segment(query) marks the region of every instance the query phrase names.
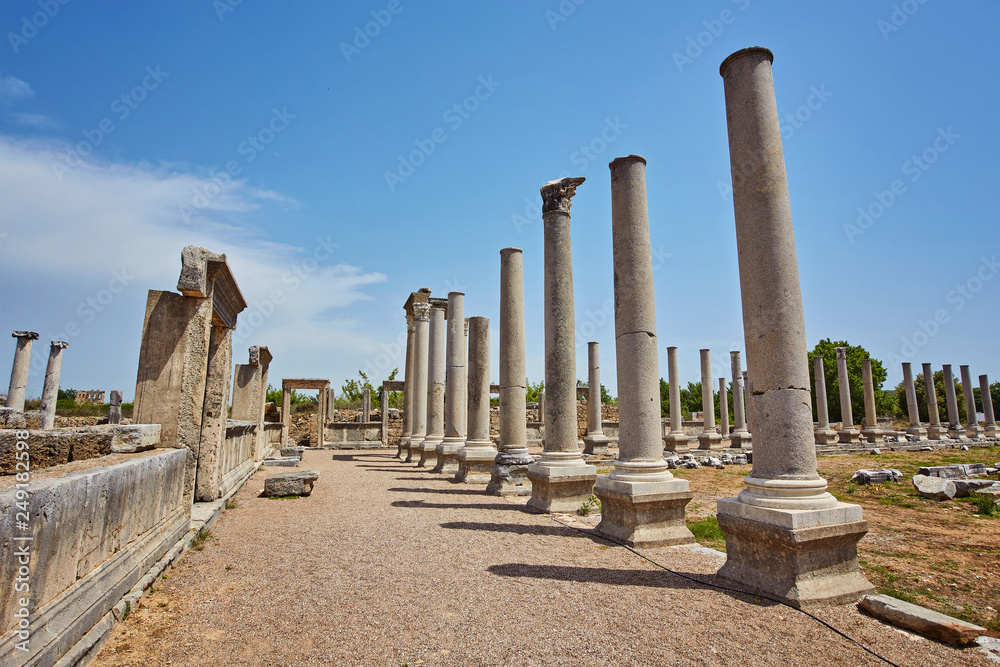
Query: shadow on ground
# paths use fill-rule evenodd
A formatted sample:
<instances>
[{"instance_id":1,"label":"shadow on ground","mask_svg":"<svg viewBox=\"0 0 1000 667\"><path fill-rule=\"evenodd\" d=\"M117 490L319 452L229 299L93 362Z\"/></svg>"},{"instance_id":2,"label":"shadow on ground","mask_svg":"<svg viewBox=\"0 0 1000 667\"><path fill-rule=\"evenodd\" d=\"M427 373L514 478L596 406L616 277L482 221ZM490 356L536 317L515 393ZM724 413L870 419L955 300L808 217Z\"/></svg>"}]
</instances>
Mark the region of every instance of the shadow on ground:
<instances>
[{"instance_id":1,"label":"shadow on ground","mask_svg":"<svg viewBox=\"0 0 1000 667\"><path fill-rule=\"evenodd\" d=\"M568 527L555 525L531 525L477 522L456 521L439 524L444 528L449 529L486 531L502 533L509 533L523 535L538 535L568 537L578 537L587 538L604 545L606 541L594 535Z\"/></svg>"},{"instance_id":2,"label":"shadow on ground","mask_svg":"<svg viewBox=\"0 0 1000 667\"><path fill-rule=\"evenodd\" d=\"M397 507L441 509L470 509L493 510L505 510L524 511L524 507L517 505L508 505L497 503L433 503L422 500L401 500L392 502L390 506Z\"/></svg>"}]
</instances>

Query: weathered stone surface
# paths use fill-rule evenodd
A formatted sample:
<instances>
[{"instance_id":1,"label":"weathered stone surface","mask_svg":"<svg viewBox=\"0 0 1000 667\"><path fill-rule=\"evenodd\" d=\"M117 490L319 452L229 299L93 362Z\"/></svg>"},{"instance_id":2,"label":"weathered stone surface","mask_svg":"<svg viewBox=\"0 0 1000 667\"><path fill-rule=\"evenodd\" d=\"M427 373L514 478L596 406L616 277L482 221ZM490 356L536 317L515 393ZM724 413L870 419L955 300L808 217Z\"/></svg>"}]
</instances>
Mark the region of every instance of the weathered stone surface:
<instances>
[{"instance_id":1,"label":"weathered stone surface","mask_svg":"<svg viewBox=\"0 0 1000 667\"><path fill-rule=\"evenodd\" d=\"M888 482L902 482L902 474L899 470L893 469L860 469L851 477L851 482L864 485Z\"/></svg>"},{"instance_id":2,"label":"weathered stone surface","mask_svg":"<svg viewBox=\"0 0 1000 667\"><path fill-rule=\"evenodd\" d=\"M305 450L305 447L295 446L285 447L280 448L280 453L281 457L292 457L301 458Z\"/></svg>"},{"instance_id":3,"label":"weathered stone surface","mask_svg":"<svg viewBox=\"0 0 1000 667\"><path fill-rule=\"evenodd\" d=\"M28 441L32 469L44 468L69 462L99 457L111 453L112 437L112 427L105 425L52 430L28 430ZM6 429L0 431L0 474L13 474L16 470L16 430Z\"/></svg>"},{"instance_id":4,"label":"weathered stone surface","mask_svg":"<svg viewBox=\"0 0 1000 667\"><path fill-rule=\"evenodd\" d=\"M299 471L291 471L279 473L269 476L265 479L264 496L309 496L312 492L314 483L319 477L319 472L311 470L303 470Z\"/></svg>"},{"instance_id":5,"label":"weathered stone surface","mask_svg":"<svg viewBox=\"0 0 1000 667\"><path fill-rule=\"evenodd\" d=\"M0 407L0 429L23 429L27 427L27 422L24 413L12 408Z\"/></svg>"},{"instance_id":6,"label":"weathered stone surface","mask_svg":"<svg viewBox=\"0 0 1000 667\"><path fill-rule=\"evenodd\" d=\"M981 463L973 464L957 464L942 466L920 467L917 474L935 477L940 477L950 479L955 479L979 476L988 474L986 465Z\"/></svg>"},{"instance_id":7,"label":"weathered stone surface","mask_svg":"<svg viewBox=\"0 0 1000 667\"><path fill-rule=\"evenodd\" d=\"M952 480L939 477L934 477L918 474L913 477L912 482L914 486L920 495L929 499L942 500L948 500L954 498L956 494L956 485Z\"/></svg>"},{"instance_id":8,"label":"weathered stone surface","mask_svg":"<svg viewBox=\"0 0 1000 667\"><path fill-rule=\"evenodd\" d=\"M880 620L910 630L927 637L955 645L965 646L973 642L977 637L987 632L983 628L886 595L867 595L858 603L858 607Z\"/></svg>"},{"instance_id":9,"label":"weathered stone surface","mask_svg":"<svg viewBox=\"0 0 1000 667\"><path fill-rule=\"evenodd\" d=\"M301 459L297 457L271 457L273 458L268 458L263 461L263 466L292 467L297 467L299 464Z\"/></svg>"},{"instance_id":10,"label":"weathered stone surface","mask_svg":"<svg viewBox=\"0 0 1000 667\"><path fill-rule=\"evenodd\" d=\"M149 450L155 448L160 444L161 434L161 426L157 424L146 424L124 425L119 424L111 426L112 436L110 449L111 453L131 453Z\"/></svg>"},{"instance_id":11,"label":"weathered stone surface","mask_svg":"<svg viewBox=\"0 0 1000 667\"><path fill-rule=\"evenodd\" d=\"M955 497L967 497L976 492L993 487L996 483L991 480L985 479L957 479L951 480L954 484L956 490Z\"/></svg>"}]
</instances>

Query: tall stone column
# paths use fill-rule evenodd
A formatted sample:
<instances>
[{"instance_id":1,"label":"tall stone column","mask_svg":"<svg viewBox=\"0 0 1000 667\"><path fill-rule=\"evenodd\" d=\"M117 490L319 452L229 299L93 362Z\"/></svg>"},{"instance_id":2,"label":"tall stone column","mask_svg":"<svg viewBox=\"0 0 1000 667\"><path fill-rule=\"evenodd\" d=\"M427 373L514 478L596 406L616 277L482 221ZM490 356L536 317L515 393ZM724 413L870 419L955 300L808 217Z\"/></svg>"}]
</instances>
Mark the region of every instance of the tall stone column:
<instances>
[{"instance_id":1,"label":"tall stone column","mask_svg":"<svg viewBox=\"0 0 1000 667\"><path fill-rule=\"evenodd\" d=\"M446 319L446 301L437 299L431 299L429 329L427 401L426 411L427 415L427 433L420 446L420 457L417 467L428 467L432 469L436 464L436 448L444 439L444 401L446 374Z\"/></svg>"},{"instance_id":2,"label":"tall stone column","mask_svg":"<svg viewBox=\"0 0 1000 667\"><path fill-rule=\"evenodd\" d=\"M716 432L715 423L713 382L711 370L710 349L700 349L703 420L703 428L702 433L698 435L699 449L704 450L722 450L722 436Z\"/></svg>"},{"instance_id":3,"label":"tall stone column","mask_svg":"<svg viewBox=\"0 0 1000 667\"><path fill-rule=\"evenodd\" d=\"M68 343L63 341L51 341L50 352L44 382L40 408L41 416L41 429L53 429L59 386L63 350L68 347Z\"/></svg>"},{"instance_id":4,"label":"tall stone column","mask_svg":"<svg viewBox=\"0 0 1000 667\"><path fill-rule=\"evenodd\" d=\"M412 432L413 392L413 367L415 327L415 320L409 312L406 316L407 333L404 372L403 417L402 431L397 451L396 458L405 458L403 452L409 450L409 443Z\"/></svg>"},{"instance_id":5,"label":"tall stone column","mask_svg":"<svg viewBox=\"0 0 1000 667\"><path fill-rule=\"evenodd\" d=\"M909 422L909 426L906 430L907 434L913 436L916 441L927 441L927 432L920 422L918 405L910 362L904 362L902 365Z\"/></svg>"},{"instance_id":6,"label":"tall stone column","mask_svg":"<svg viewBox=\"0 0 1000 667\"><path fill-rule=\"evenodd\" d=\"M877 419L873 377L870 357L862 360L862 374L864 398L865 410L865 418L861 435L871 443L876 443L877 439L880 434L877 423Z\"/></svg>"},{"instance_id":7,"label":"tall stone column","mask_svg":"<svg viewBox=\"0 0 1000 667\"><path fill-rule=\"evenodd\" d=\"M541 189L544 232L545 381L544 446L540 460L529 466L527 474L532 484L532 494L527 505L542 512L573 511L592 495L596 467L585 464L577 438L577 416L575 344L575 326L570 221L571 200L584 178L562 178L545 184Z\"/></svg>"},{"instance_id":8,"label":"tall stone column","mask_svg":"<svg viewBox=\"0 0 1000 667\"><path fill-rule=\"evenodd\" d=\"M728 405L728 399L726 383L726 378L719 378L720 413L719 417L720 429L724 444L729 440Z\"/></svg>"},{"instance_id":9,"label":"tall stone column","mask_svg":"<svg viewBox=\"0 0 1000 667\"><path fill-rule=\"evenodd\" d=\"M527 468L534 460L528 452L526 425L526 389L523 260L521 248L505 248L500 251L500 314L499 369L500 376L499 445L487 491L490 495L531 495L531 483L527 475Z\"/></svg>"},{"instance_id":10,"label":"tall stone column","mask_svg":"<svg viewBox=\"0 0 1000 667\"><path fill-rule=\"evenodd\" d=\"M950 438L955 439L961 438L964 434L963 430L961 426L954 380L950 364L946 364L942 366L949 423L948 426L948 434Z\"/></svg>"},{"instance_id":11,"label":"tall stone column","mask_svg":"<svg viewBox=\"0 0 1000 667\"><path fill-rule=\"evenodd\" d=\"M827 446L837 442L837 433L830 428L824 362L824 357L818 355L813 358L816 404L818 421L814 434L814 445Z\"/></svg>"},{"instance_id":12,"label":"tall stone column","mask_svg":"<svg viewBox=\"0 0 1000 667\"><path fill-rule=\"evenodd\" d=\"M752 444L751 435L747 426L744 403L744 390L741 357L740 351L731 351L731 364L734 412L734 430L731 435L732 447L749 448Z\"/></svg>"},{"instance_id":13,"label":"tall stone column","mask_svg":"<svg viewBox=\"0 0 1000 667\"><path fill-rule=\"evenodd\" d=\"M669 431L663 438L665 451L672 452L677 455L690 453L690 437L684 433L682 422L683 416L681 408L677 351L677 347L668 347L668 370L670 427Z\"/></svg>"},{"instance_id":14,"label":"tall stone column","mask_svg":"<svg viewBox=\"0 0 1000 667\"><path fill-rule=\"evenodd\" d=\"M602 405L600 383L599 342L588 342L588 387L587 412L588 432L584 438L584 453L590 455L606 455L608 451L608 444L610 440L603 432L602 417Z\"/></svg>"},{"instance_id":15,"label":"tall stone column","mask_svg":"<svg viewBox=\"0 0 1000 667\"><path fill-rule=\"evenodd\" d=\"M983 436L987 438L996 438L998 434L998 428L995 420L993 403L988 380L988 376L984 374L979 376L979 380L981 392L981 396L984 409L984 418L985 424Z\"/></svg>"},{"instance_id":16,"label":"tall stone column","mask_svg":"<svg viewBox=\"0 0 1000 667\"><path fill-rule=\"evenodd\" d=\"M121 423L121 418L122 390L111 390L109 398L109 417L108 415L109 424L115 425Z\"/></svg>"},{"instance_id":17,"label":"tall stone column","mask_svg":"<svg viewBox=\"0 0 1000 667\"><path fill-rule=\"evenodd\" d=\"M316 420L317 432L317 447L321 448L324 446L326 419L328 395L326 388L322 388L318 390L318 400Z\"/></svg>"},{"instance_id":18,"label":"tall stone column","mask_svg":"<svg viewBox=\"0 0 1000 667\"><path fill-rule=\"evenodd\" d=\"M462 439L463 446L468 434L468 410L467 406L468 394L468 353L470 318L465 317L463 324L463 337L461 343L461 351L464 367L462 378L462 385L460 389L462 396L462 406L460 410L460 419L459 434Z\"/></svg>"},{"instance_id":19,"label":"tall stone column","mask_svg":"<svg viewBox=\"0 0 1000 667\"><path fill-rule=\"evenodd\" d=\"M371 412L371 388L365 388L362 397L362 402L361 421L365 423L370 422Z\"/></svg>"},{"instance_id":20,"label":"tall stone column","mask_svg":"<svg viewBox=\"0 0 1000 667\"><path fill-rule=\"evenodd\" d=\"M469 340L467 390L467 420L468 430L466 439L462 448L458 453L459 471L455 478L457 482L474 483L490 483L497 452L490 438L490 348L489 319L484 317L469 318Z\"/></svg>"},{"instance_id":21,"label":"tall stone column","mask_svg":"<svg viewBox=\"0 0 1000 667\"><path fill-rule=\"evenodd\" d=\"M842 444L857 445L861 443L861 436L859 431L854 427L853 410L846 356L846 348L838 346L835 350L837 362L840 398L842 428L838 432L839 442Z\"/></svg>"},{"instance_id":22,"label":"tall stone column","mask_svg":"<svg viewBox=\"0 0 1000 667\"><path fill-rule=\"evenodd\" d=\"M287 387L283 381L282 388L282 397L281 412L282 428L281 447L291 446L290 438L291 402L291 388Z\"/></svg>"},{"instance_id":23,"label":"tall stone column","mask_svg":"<svg viewBox=\"0 0 1000 667\"><path fill-rule=\"evenodd\" d=\"M436 446L437 462L433 471L452 476L459 472L458 452L463 447L466 438L462 433L465 409L466 389L464 293L455 291L449 293L448 298L446 353L445 426L444 439Z\"/></svg>"},{"instance_id":24,"label":"tall stone column","mask_svg":"<svg viewBox=\"0 0 1000 667\"><path fill-rule=\"evenodd\" d=\"M753 411L754 405L749 399L749 397L752 393L752 387L749 381L748 373L744 370L742 374L745 391L746 401L746 410L747 428L752 434L756 420L756 416Z\"/></svg>"},{"instance_id":25,"label":"tall stone column","mask_svg":"<svg viewBox=\"0 0 1000 667\"><path fill-rule=\"evenodd\" d=\"M26 397L26 387L30 369L30 358L32 341L39 339L39 333L26 331L13 331L11 336L17 339L9 388L5 406L23 413Z\"/></svg>"},{"instance_id":26,"label":"tall stone column","mask_svg":"<svg viewBox=\"0 0 1000 667\"><path fill-rule=\"evenodd\" d=\"M658 358L652 266L645 180L645 159L635 154L611 161L612 215L616 348L619 406L619 454L609 475L598 477L593 490L601 501L602 515L596 533L634 547L651 547L694 542L685 522L685 507L692 497L688 481L674 478L662 456L662 424L660 415Z\"/></svg>"},{"instance_id":27,"label":"tall stone column","mask_svg":"<svg viewBox=\"0 0 1000 667\"><path fill-rule=\"evenodd\" d=\"M827 484L817 473L808 384L807 347L792 220L771 67L772 53L763 47L754 47L731 54L719 68L724 80L747 360L752 386L750 396L755 440L752 472L738 498L719 499L717 519L726 537L728 559L717 575L799 607L852 602L874 589L858 570L856 543L868 530L859 506L840 503L826 491Z\"/></svg>"},{"instance_id":28,"label":"tall stone column","mask_svg":"<svg viewBox=\"0 0 1000 667\"><path fill-rule=\"evenodd\" d=\"M933 371L932 367L930 363L922 363L922 369L924 377L926 398L928 411L929 425L927 431L929 439L934 441L947 440L947 430L941 423Z\"/></svg>"},{"instance_id":29,"label":"tall stone column","mask_svg":"<svg viewBox=\"0 0 1000 667\"><path fill-rule=\"evenodd\" d=\"M413 398L411 403L413 414L411 424L412 430L406 457L404 461L408 463L420 459L420 449L427 432L427 416L429 329L430 305L425 302L412 304L415 325L413 367Z\"/></svg>"},{"instance_id":30,"label":"tall stone column","mask_svg":"<svg viewBox=\"0 0 1000 667\"><path fill-rule=\"evenodd\" d=\"M540 424L544 425L545 417L545 394L544 389L538 392L538 398L537 402L538 406L538 420Z\"/></svg>"},{"instance_id":31,"label":"tall stone column","mask_svg":"<svg viewBox=\"0 0 1000 667\"><path fill-rule=\"evenodd\" d=\"M966 437L976 440L983 438L984 428L978 425L973 386L968 365L960 365L962 388L965 405L967 422L965 433Z\"/></svg>"}]
</instances>

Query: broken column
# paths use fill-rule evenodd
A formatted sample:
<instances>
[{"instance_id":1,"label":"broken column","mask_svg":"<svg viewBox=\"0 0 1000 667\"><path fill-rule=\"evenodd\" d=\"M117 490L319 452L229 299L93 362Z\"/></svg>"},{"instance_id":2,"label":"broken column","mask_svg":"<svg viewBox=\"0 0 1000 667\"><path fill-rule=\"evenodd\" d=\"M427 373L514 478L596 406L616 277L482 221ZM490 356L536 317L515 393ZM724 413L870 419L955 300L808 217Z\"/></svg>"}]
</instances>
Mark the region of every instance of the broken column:
<instances>
[{"instance_id":1,"label":"broken column","mask_svg":"<svg viewBox=\"0 0 1000 667\"><path fill-rule=\"evenodd\" d=\"M432 469L436 463L436 447L444 438L444 399L445 385L446 299L430 299L430 304L427 373L427 390L426 417L427 429L426 434L420 446L420 457L416 467L427 467Z\"/></svg>"},{"instance_id":2,"label":"broken column","mask_svg":"<svg viewBox=\"0 0 1000 667\"><path fill-rule=\"evenodd\" d=\"M734 429L731 435L731 446L745 449L752 446L751 435L747 426L744 403L744 392L742 368L740 351L731 351L731 362L734 416Z\"/></svg>"},{"instance_id":3,"label":"broken column","mask_svg":"<svg viewBox=\"0 0 1000 667\"><path fill-rule=\"evenodd\" d=\"M693 496L688 481L673 478L662 455L662 426L660 413L658 360L652 266L645 181L645 159L635 154L611 161L613 255L615 306L615 330L619 407L619 453L610 475L597 478L592 491L601 501L601 520L595 531L599 534L634 547L652 547L694 542L694 537L685 524L685 507Z\"/></svg>"},{"instance_id":4,"label":"broken column","mask_svg":"<svg viewBox=\"0 0 1000 667\"><path fill-rule=\"evenodd\" d=\"M407 312L406 319L407 333L404 369L403 419L401 435L397 449L396 458L404 458L403 451L409 449L409 441L412 431L412 416L413 352L415 326L412 315Z\"/></svg>"},{"instance_id":5,"label":"broken column","mask_svg":"<svg viewBox=\"0 0 1000 667\"><path fill-rule=\"evenodd\" d=\"M108 423L113 425L121 423L122 415L121 411L122 397L122 390L111 390L109 397L109 408Z\"/></svg>"},{"instance_id":6,"label":"broken column","mask_svg":"<svg viewBox=\"0 0 1000 667\"><path fill-rule=\"evenodd\" d=\"M426 434L427 420L428 353L430 304L426 302L412 303L415 327L413 367L414 371L412 408L413 414L411 423L412 431L409 442L409 446L404 462L411 462L420 458L420 448Z\"/></svg>"},{"instance_id":7,"label":"broken column","mask_svg":"<svg viewBox=\"0 0 1000 667\"><path fill-rule=\"evenodd\" d=\"M487 491L490 495L530 495L531 483L527 475L527 469L534 459L528 454L526 424L526 391L523 262L521 248L505 248L500 251L500 315L499 370L500 375L499 444Z\"/></svg>"},{"instance_id":8,"label":"broken column","mask_svg":"<svg viewBox=\"0 0 1000 667\"><path fill-rule=\"evenodd\" d=\"M982 439L984 430L978 423L974 394L974 390L968 365L960 365L960 370L963 394L965 405L967 422L965 433L966 437L975 440Z\"/></svg>"},{"instance_id":9,"label":"broken column","mask_svg":"<svg viewBox=\"0 0 1000 667\"><path fill-rule=\"evenodd\" d=\"M863 387L865 410L865 417L861 435L871 443L875 443L880 433L877 424L876 407L871 362L871 358L866 358L862 360L862 371Z\"/></svg>"},{"instance_id":10,"label":"broken column","mask_svg":"<svg viewBox=\"0 0 1000 667\"><path fill-rule=\"evenodd\" d=\"M842 427L838 432L839 444L859 445L861 441L860 433L854 426L852 402L846 356L846 348L838 346L835 350L837 362Z\"/></svg>"},{"instance_id":11,"label":"broken column","mask_svg":"<svg viewBox=\"0 0 1000 667\"><path fill-rule=\"evenodd\" d=\"M818 473L809 397L806 337L792 221L771 68L773 54L763 47L751 47L728 56L719 69L724 80L748 372L753 381L751 394L754 440L753 470L738 498L719 499L717 519L726 536L727 560L717 575L797 607L853 602L874 589L858 570L856 542L868 531L859 506L837 502Z\"/></svg>"},{"instance_id":12,"label":"broken column","mask_svg":"<svg viewBox=\"0 0 1000 667\"><path fill-rule=\"evenodd\" d=\"M469 340L467 390L467 436L462 449L458 452L459 472L455 478L457 482L476 483L489 483L497 453L490 438L490 350L489 319L484 317L469 318Z\"/></svg>"},{"instance_id":13,"label":"broken column","mask_svg":"<svg viewBox=\"0 0 1000 667\"><path fill-rule=\"evenodd\" d=\"M923 427L920 421L919 415L919 411L910 362L904 362L902 366L909 423L906 433L911 436L917 441L927 441L927 431Z\"/></svg>"},{"instance_id":14,"label":"broken column","mask_svg":"<svg viewBox=\"0 0 1000 667\"><path fill-rule=\"evenodd\" d=\"M936 441L947 440L947 430L941 423L933 371L930 363L923 363L922 368L925 385L925 392L928 411L929 425L927 429L928 439Z\"/></svg>"},{"instance_id":15,"label":"broken column","mask_svg":"<svg viewBox=\"0 0 1000 667\"><path fill-rule=\"evenodd\" d=\"M948 427L948 434L950 438L956 439L961 438L964 434L960 421L955 387L955 383L952 373L950 364L946 364L942 366L945 389L946 402L949 422Z\"/></svg>"},{"instance_id":16,"label":"broken column","mask_svg":"<svg viewBox=\"0 0 1000 667\"><path fill-rule=\"evenodd\" d=\"M5 407L14 409L19 412L24 412L26 396L26 387L30 369L30 359L32 342L40 337L37 332L23 331L13 331L11 336L17 339L9 388Z\"/></svg>"},{"instance_id":17,"label":"broken column","mask_svg":"<svg viewBox=\"0 0 1000 667\"><path fill-rule=\"evenodd\" d=\"M528 503L531 508L545 512L573 511L592 495L596 468L585 463L577 439L577 417L574 302L570 223L571 200L577 188L585 179L578 177L550 181L542 187L544 238L545 379L544 446L540 460L529 466L527 474L532 484L532 493Z\"/></svg>"},{"instance_id":18,"label":"broken column","mask_svg":"<svg viewBox=\"0 0 1000 667\"><path fill-rule=\"evenodd\" d=\"M992 397L988 380L988 376L984 374L979 376L981 395L984 411L984 420L985 424L984 429L983 436L987 438L996 438L998 434L998 429L995 420Z\"/></svg>"},{"instance_id":19,"label":"broken column","mask_svg":"<svg viewBox=\"0 0 1000 667\"><path fill-rule=\"evenodd\" d=\"M682 420L683 416L681 408L677 353L677 347L667 347L668 363L670 430L663 438L665 451L672 452L677 455L685 454L690 452L690 438L683 430Z\"/></svg>"},{"instance_id":20,"label":"broken column","mask_svg":"<svg viewBox=\"0 0 1000 667\"><path fill-rule=\"evenodd\" d=\"M837 442L837 433L830 428L824 362L824 357L818 355L813 357L816 404L818 421L814 434L814 445L826 446Z\"/></svg>"},{"instance_id":21,"label":"broken column","mask_svg":"<svg viewBox=\"0 0 1000 667\"><path fill-rule=\"evenodd\" d=\"M445 431L444 439L436 446L437 462L433 470L450 476L455 475L459 470L457 455L464 444L465 440L462 430L466 396L465 337L464 294L456 291L449 293L448 300L446 354Z\"/></svg>"},{"instance_id":22,"label":"broken column","mask_svg":"<svg viewBox=\"0 0 1000 667\"><path fill-rule=\"evenodd\" d=\"M62 358L62 351L69 345L65 341L51 341L50 352L45 375L40 407L41 419L41 429L53 429L57 405Z\"/></svg>"},{"instance_id":23,"label":"broken column","mask_svg":"<svg viewBox=\"0 0 1000 667\"><path fill-rule=\"evenodd\" d=\"M584 438L584 453L590 455L606 455L608 451L608 444L610 440L603 432L602 417L602 406L600 382L599 342L588 342L588 366L587 433Z\"/></svg>"},{"instance_id":24,"label":"broken column","mask_svg":"<svg viewBox=\"0 0 1000 667\"><path fill-rule=\"evenodd\" d=\"M716 432L715 424L713 383L711 371L710 349L700 349L703 425L702 433L698 435L699 449L704 450L718 450L722 448L722 436Z\"/></svg>"}]
</instances>

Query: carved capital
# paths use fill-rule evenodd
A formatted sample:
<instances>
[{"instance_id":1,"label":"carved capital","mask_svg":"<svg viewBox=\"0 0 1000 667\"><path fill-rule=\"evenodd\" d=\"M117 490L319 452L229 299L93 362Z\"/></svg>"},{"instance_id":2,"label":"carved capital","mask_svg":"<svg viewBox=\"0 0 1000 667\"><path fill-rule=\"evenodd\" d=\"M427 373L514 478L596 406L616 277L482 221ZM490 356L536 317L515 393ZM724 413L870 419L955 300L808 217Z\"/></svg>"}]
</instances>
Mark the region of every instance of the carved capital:
<instances>
[{"instance_id":1,"label":"carved capital","mask_svg":"<svg viewBox=\"0 0 1000 667\"><path fill-rule=\"evenodd\" d=\"M412 306L413 314L416 321L421 321L425 322L429 321L430 303L413 303Z\"/></svg>"},{"instance_id":2,"label":"carved capital","mask_svg":"<svg viewBox=\"0 0 1000 667\"><path fill-rule=\"evenodd\" d=\"M568 177L547 182L540 190L543 201L542 213L559 212L569 215L571 208L571 201L576 192L576 188L585 181L585 177Z\"/></svg>"}]
</instances>

